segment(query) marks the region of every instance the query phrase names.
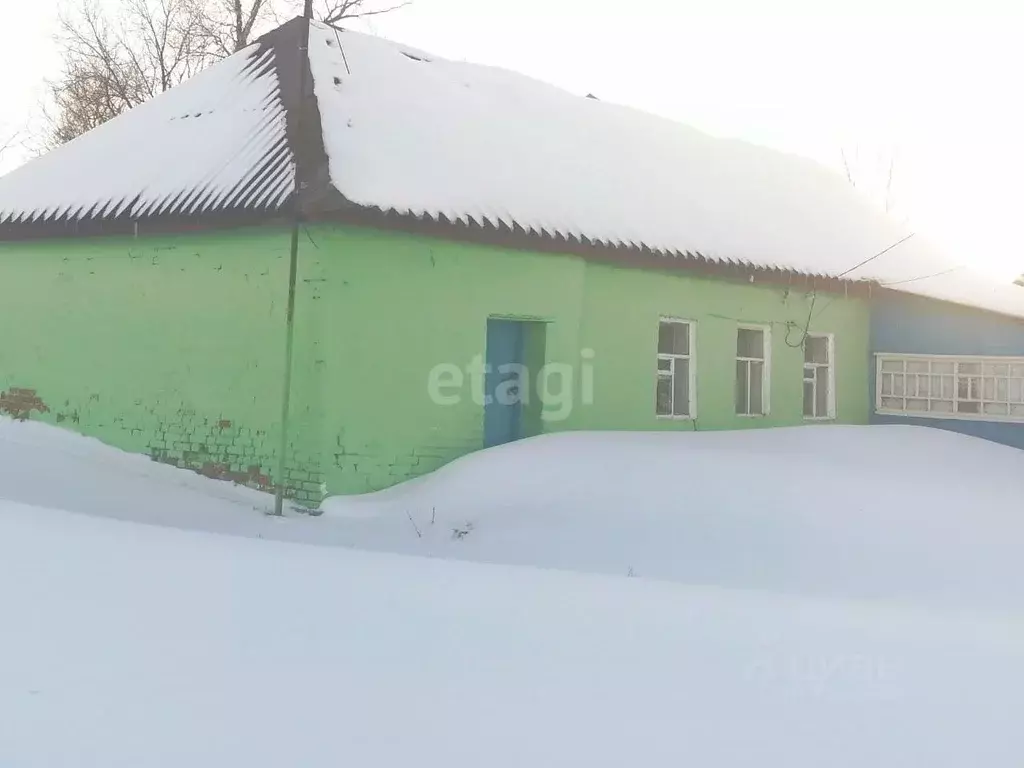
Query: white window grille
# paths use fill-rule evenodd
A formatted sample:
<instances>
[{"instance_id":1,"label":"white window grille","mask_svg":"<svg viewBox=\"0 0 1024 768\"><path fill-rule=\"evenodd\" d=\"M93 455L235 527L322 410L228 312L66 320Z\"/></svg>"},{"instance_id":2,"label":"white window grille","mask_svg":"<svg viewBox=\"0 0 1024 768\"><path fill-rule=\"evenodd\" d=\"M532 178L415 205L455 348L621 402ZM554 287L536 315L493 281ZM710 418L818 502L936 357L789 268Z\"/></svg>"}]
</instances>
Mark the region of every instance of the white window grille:
<instances>
[{"instance_id":1,"label":"white window grille","mask_svg":"<svg viewBox=\"0 0 1024 768\"><path fill-rule=\"evenodd\" d=\"M662 318L659 325L657 356L656 415L662 417L692 418L695 414L695 398L694 375L695 353L693 335L694 326L691 322L672 318Z\"/></svg>"},{"instance_id":2,"label":"white window grille","mask_svg":"<svg viewBox=\"0 0 1024 768\"><path fill-rule=\"evenodd\" d=\"M1024 358L965 356L939 356L880 354L876 358L876 411L882 413L939 418L955 418L990 421L1011 421L1024 422Z\"/></svg>"},{"instance_id":3,"label":"white window grille","mask_svg":"<svg viewBox=\"0 0 1024 768\"><path fill-rule=\"evenodd\" d=\"M744 416L757 416L766 415L769 411L769 401L770 361L769 328L762 326L740 326L737 331L736 368L736 414Z\"/></svg>"},{"instance_id":4,"label":"white window grille","mask_svg":"<svg viewBox=\"0 0 1024 768\"><path fill-rule=\"evenodd\" d=\"M835 419L834 337L830 334L808 334L804 341L803 412L805 419Z\"/></svg>"}]
</instances>

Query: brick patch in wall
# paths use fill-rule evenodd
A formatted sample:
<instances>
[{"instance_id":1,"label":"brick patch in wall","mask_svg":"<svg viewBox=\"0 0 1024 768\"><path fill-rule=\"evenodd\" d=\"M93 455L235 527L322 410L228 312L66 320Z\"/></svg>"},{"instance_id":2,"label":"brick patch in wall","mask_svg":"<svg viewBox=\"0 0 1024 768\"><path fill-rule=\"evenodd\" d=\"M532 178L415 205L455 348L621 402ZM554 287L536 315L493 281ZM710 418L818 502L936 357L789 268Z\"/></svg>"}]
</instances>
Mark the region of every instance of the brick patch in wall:
<instances>
[{"instance_id":1,"label":"brick patch in wall","mask_svg":"<svg viewBox=\"0 0 1024 768\"><path fill-rule=\"evenodd\" d=\"M226 481L271 493L277 492L277 484L273 481L270 470L261 465L257 457L268 455L262 448L267 435L264 431L234 427L232 420L222 419L211 424L205 420L190 420L185 412L183 423L160 425L146 447L150 456L155 461L195 472L209 478ZM302 460L298 466L289 466L284 483L284 495L307 508L316 508L321 500L321 475L319 470L310 470ZM315 466L315 462L309 462L308 466Z\"/></svg>"},{"instance_id":2,"label":"brick patch in wall","mask_svg":"<svg viewBox=\"0 0 1024 768\"><path fill-rule=\"evenodd\" d=\"M47 413L50 409L37 394L36 390L28 388L12 388L0 393L0 414L5 414L17 420L24 421L28 419L32 411L36 411L40 413Z\"/></svg>"}]
</instances>

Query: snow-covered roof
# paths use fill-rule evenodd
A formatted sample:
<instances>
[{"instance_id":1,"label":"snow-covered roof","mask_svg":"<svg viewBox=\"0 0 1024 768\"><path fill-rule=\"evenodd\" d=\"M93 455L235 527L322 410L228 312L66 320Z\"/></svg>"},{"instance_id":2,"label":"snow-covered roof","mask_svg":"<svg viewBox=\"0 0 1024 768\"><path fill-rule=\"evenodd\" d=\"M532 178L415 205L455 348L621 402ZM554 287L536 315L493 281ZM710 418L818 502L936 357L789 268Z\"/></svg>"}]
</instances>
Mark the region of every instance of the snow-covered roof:
<instances>
[{"instance_id":1,"label":"snow-covered roof","mask_svg":"<svg viewBox=\"0 0 1024 768\"><path fill-rule=\"evenodd\" d=\"M732 139L714 137L685 125L619 105L577 95L513 72L446 59L373 36L313 23L309 28L308 59L317 109L302 112L319 116L322 141L311 153L324 168L309 175L335 188L338 205L521 231L538 236L653 251L671 258L700 257L705 261L852 280L870 280L903 291L1024 317L1024 289L982 278L917 234L907 239L908 230L866 201L841 176L808 159ZM292 190L294 163L286 129L299 84L277 70L300 46L295 19L287 36L276 33L185 83L0 180L0 222L107 214L193 213L240 206L279 208Z\"/></svg>"},{"instance_id":2,"label":"snow-covered roof","mask_svg":"<svg viewBox=\"0 0 1024 768\"><path fill-rule=\"evenodd\" d=\"M184 83L32 161L0 179L0 222L24 222L170 214L185 215L226 208L276 208L293 190L293 162L286 135L286 117L272 51L255 44L209 68Z\"/></svg>"},{"instance_id":3,"label":"snow-covered roof","mask_svg":"<svg viewBox=\"0 0 1024 768\"><path fill-rule=\"evenodd\" d=\"M688 126L627 107L580 96L510 71L449 60L365 34L313 25L310 41L310 61L333 183L346 199L364 206L488 225L518 226L530 232L649 249L667 254L696 254L713 261L891 284L892 288L1024 317L1024 290L975 275L919 236L912 237L877 258L871 258L911 234L864 199L839 175L810 160L741 141L714 137Z\"/></svg>"}]
</instances>

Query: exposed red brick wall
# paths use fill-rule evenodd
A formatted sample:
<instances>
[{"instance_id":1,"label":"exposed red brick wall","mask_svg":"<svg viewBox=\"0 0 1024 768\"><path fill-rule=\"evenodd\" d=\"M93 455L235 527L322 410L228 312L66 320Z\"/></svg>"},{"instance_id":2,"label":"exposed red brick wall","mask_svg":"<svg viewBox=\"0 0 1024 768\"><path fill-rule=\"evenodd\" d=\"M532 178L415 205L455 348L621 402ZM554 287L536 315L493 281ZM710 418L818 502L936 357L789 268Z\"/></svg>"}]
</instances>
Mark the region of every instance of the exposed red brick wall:
<instances>
[{"instance_id":1,"label":"exposed red brick wall","mask_svg":"<svg viewBox=\"0 0 1024 768\"><path fill-rule=\"evenodd\" d=\"M0 413L22 421L27 420L32 412L47 413L50 409L37 394L36 390L25 388L12 388L0 393Z\"/></svg>"}]
</instances>

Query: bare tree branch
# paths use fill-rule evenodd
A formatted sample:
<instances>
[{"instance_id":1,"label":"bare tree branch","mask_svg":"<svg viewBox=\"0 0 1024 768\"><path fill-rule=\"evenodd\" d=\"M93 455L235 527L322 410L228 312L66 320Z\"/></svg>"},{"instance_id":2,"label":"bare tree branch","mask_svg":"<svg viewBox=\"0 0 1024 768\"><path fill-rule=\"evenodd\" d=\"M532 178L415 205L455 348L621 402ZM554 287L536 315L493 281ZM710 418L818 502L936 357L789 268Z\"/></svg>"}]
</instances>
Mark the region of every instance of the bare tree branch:
<instances>
[{"instance_id":1,"label":"bare tree branch","mask_svg":"<svg viewBox=\"0 0 1024 768\"><path fill-rule=\"evenodd\" d=\"M846 177L850 184L855 187L857 186L852 173L847 156L846 150L842 147L840 150Z\"/></svg>"},{"instance_id":2,"label":"bare tree branch","mask_svg":"<svg viewBox=\"0 0 1024 768\"><path fill-rule=\"evenodd\" d=\"M409 5L412 0L405 0L396 4L377 8L371 6L369 0L322 0L318 7L322 9L317 15L319 20L328 24L334 24L346 18L361 18L379 15L391 12Z\"/></svg>"},{"instance_id":3,"label":"bare tree branch","mask_svg":"<svg viewBox=\"0 0 1024 768\"><path fill-rule=\"evenodd\" d=\"M12 133L6 140L0 140L0 159L9 148L17 141L21 134L21 129Z\"/></svg>"},{"instance_id":4,"label":"bare tree branch","mask_svg":"<svg viewBox=\"0 0 1024 768\"><path fill-rule=\"evenodd\" d=\"M877 144L871 151L861 152L861 144L854 144L850 147L841 147L839 151L844 174L850 185L872 200L886 212L892 214L897 210L895 191L897 187L897 172L899 163L897 142Z\"/></svg>"},{"instance_id":5,"label":"bare tree branch","mask_svg":"<svg viewBox=\"0 0 1024 768\"><path fill-rule=\"evenodd\" d=\"M303 0L107 0L63 0L56 39L63 63L61 76L47 83L50 98L42 116L47 126L44 147L51 148L64 143L176 85L215 62L250 45L286 9L295 10ZM320 0L317 19L330 23L391 12L408 4L408 0L390 5L381 5L379 0Z\"/></svg>"}]
</instances>

